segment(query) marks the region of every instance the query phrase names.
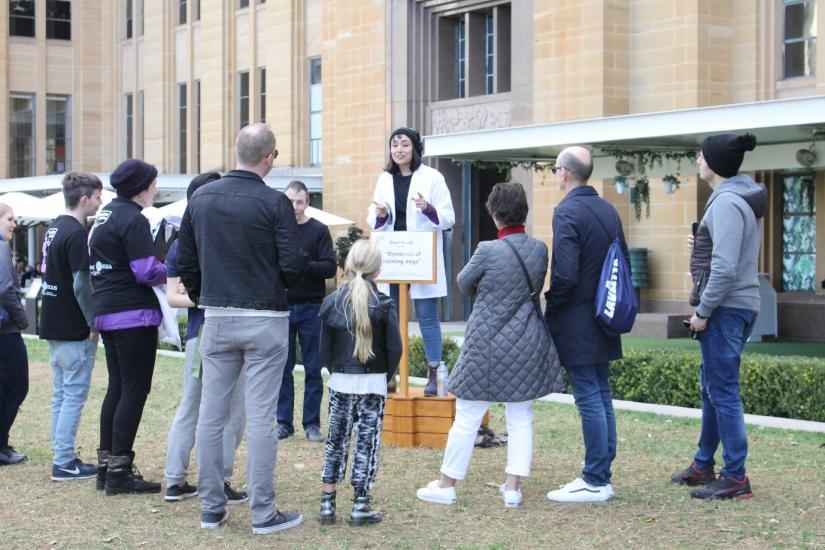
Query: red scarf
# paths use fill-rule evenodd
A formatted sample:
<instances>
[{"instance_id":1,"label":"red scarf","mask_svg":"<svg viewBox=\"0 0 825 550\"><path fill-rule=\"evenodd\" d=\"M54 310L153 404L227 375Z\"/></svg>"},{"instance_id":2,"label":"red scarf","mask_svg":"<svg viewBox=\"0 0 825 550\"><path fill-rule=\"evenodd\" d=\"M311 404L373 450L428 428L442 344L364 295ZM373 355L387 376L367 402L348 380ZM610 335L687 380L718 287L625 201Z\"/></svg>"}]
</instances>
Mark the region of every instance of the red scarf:
<instances>
[{"instance_id":1,"label":"red scarf","mask_svg":"<svg viewBox=\"0 0 825 550\"><path fill-rule=\"evenodd\" d=\"M513 234L525 233L525 225L516 225L514 226L506 226L500 229L497 236L499 240L500 239Z\"/></svg>"}]
</instances>

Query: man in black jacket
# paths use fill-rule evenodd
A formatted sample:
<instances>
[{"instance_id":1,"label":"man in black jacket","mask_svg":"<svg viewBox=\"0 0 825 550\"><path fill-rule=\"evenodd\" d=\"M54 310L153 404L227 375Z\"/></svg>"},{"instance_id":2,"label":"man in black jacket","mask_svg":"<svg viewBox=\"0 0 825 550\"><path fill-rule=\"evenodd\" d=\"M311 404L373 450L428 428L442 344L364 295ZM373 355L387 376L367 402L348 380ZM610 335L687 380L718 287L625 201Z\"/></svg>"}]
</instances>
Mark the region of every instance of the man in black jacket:
<instances>
[{"instance_id":1,"label":"man in black jacket","mask_svg":"<svg viewBox=\"0 0 825 550\"><path fill-rule=\"evenodd\" d=\"M254 534L267 534L297 526L302 522L301 514L277 511L273 481L277 443L274 425L277 400L287 354L288 310L286 287L299 283L305 271L306 261L292 207L285 195L267 186L262 179L271 169L278 152L275 148L275 137L268 125L258 123L242 128L236 141L237 168L228 172L223 178L199 189L190 199L181 224L178 263L178 272L190 298L206 313L200 348L203 368L201 409L196 435L199 472L198 490L202 500L201 528L218 528L228 519L224 489L222 441L224 425L229 415L230 398L239 377L244 375L248 455L247 478Z\"/></svg>"},{"instance_id":2,"label":"man in black jacket","mask_svg":"<svg viewBox=\"0 0 825 550\"><path fill-rule=\"evenodd\" d=\"M321 372L320 345L321 323L319 316L322 302L326 294L325 279L333 277L337 271L331 235L326 225L305 215L310 201L307 186L302 182L294 179L283 192L292 202L303 246L307 253L307 267L304 279L300 284L287 289L289 308L289 351L281 386L277 412L278 438L284 439L293 435L294 381L292 372L296 363L296 339L300 339L303 367L305 372L302 424L307 439L312 442L320 443L326 440L320 429L320 409L323 396L323 380Z\"/></svg>"},{"instance_id":3,"label":"man in black jacket","mask_svg":"<svg viewBox=\"0 0 825 550\"><path fill-rule=\"evenodd\" d=\"M553 217L553 240L550 289L546 294L546 317L562 364L565 368L581 418L586 452L582 476L560 489L548 493L547 498L552 501L573 503L605 501L613 497L610 466L616 454L616 425L609 382L608 362L622 357L620 336L608 337L595 318L595 298L604 260L610 245L618 232L625 255L627 251L620 219L614 207L598 196L596 190L587 184L593 168L590 152L581 147L570 147L560 152L553 170L560 189L566 195L556 208Z\"/></svg>"}]
</instances>

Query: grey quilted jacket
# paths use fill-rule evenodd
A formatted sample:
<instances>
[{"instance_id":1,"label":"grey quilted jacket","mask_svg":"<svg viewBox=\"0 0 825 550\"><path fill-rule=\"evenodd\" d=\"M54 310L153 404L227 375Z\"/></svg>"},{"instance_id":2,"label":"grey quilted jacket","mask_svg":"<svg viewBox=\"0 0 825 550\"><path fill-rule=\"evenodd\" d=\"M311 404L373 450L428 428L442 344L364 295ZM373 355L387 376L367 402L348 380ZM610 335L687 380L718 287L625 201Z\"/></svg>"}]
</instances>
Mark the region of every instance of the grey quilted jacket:
<instances>
[{"instance_id":1,"label":"grey quilted jacket","mask_svg":"<svg viewBox=\"0 0 825 550\"><path fill-rule=\"evenodd\" d=\"M456 364L449 377L448 390L461 399L495 402L521 402L544 396L555 390L554 385L561 371L555 348L544 325L544 321L535 310L523 272L512 250L501 240L481 242L469 262L458 275L457 282L462 293L477 291L476 300L467 325L464 344ZM535 289L540 292L544 284L548 263L548 249L544 243L525 234L514 234L506 237L518 250L528 269Z\"/></svg>"}]
</instances>

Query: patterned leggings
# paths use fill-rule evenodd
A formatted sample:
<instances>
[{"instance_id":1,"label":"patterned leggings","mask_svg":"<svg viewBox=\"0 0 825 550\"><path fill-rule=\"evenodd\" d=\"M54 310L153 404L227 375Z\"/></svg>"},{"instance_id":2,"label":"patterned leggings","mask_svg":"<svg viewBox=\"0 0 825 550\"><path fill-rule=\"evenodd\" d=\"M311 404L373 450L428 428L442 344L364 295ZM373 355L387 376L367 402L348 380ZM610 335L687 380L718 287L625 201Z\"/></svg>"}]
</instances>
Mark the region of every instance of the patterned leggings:
<instances>
[{"instance_id":1,"label":"patterned leggings","mask_svg":"<svg viewBox=\"0 0 825 550\"><path fill-rule=\"evenodd\" d=\"M330 484L336 484L344 481L351 435L354 424L355 431L355 449L351 477L351 482L357 496L366 495L373 484L378 470L385 397L377 394L350 394L329 390L329 433L326 443L321 481Z\"/></svg>"}]
</instances>

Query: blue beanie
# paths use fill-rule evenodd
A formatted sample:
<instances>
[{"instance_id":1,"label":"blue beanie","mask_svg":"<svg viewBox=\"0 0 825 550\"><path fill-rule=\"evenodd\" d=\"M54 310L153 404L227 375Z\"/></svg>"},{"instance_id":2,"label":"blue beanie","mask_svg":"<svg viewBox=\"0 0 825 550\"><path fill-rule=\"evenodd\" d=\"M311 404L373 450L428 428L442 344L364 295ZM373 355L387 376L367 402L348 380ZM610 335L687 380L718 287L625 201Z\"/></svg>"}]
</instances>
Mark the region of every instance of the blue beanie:
<instances>
[{"instance_id":1,"label":"blue beanie","mask_svg":"<svg viewBox=\"0 0 825 550\"><path fill-rule=\"evenodd\" d=\"M148 188L157 177L157 170L154 166L139 159L128 159L120 164L111 174L109 178L110 184L114 188L118 195L130 199Z\"/></svg>"}]
</instances>

